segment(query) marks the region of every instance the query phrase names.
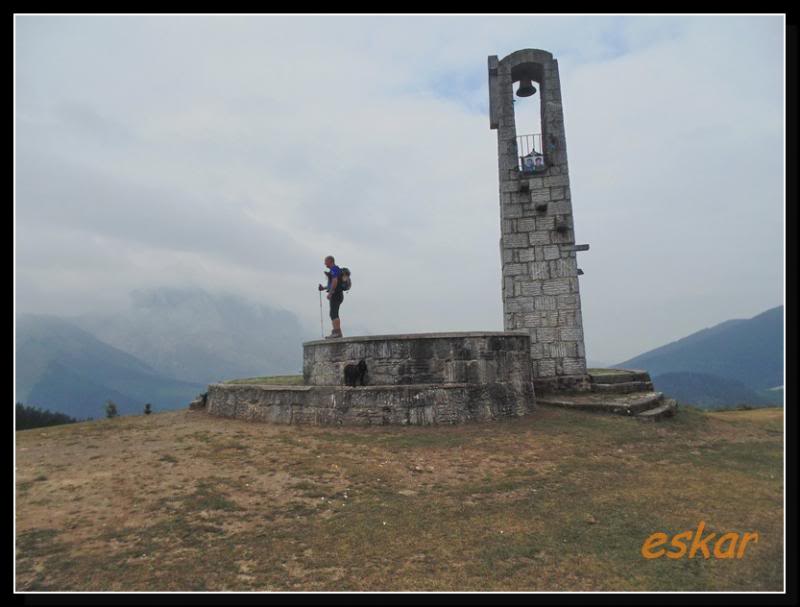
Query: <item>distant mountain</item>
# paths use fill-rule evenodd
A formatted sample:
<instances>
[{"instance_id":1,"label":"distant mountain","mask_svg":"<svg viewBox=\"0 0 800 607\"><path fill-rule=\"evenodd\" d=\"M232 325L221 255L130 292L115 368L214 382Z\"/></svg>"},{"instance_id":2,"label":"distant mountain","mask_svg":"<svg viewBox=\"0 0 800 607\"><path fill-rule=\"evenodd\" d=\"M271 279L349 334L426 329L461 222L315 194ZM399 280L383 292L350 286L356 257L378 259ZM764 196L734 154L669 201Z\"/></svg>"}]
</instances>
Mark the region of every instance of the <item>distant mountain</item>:
<instances>
[{"instance_id":1,"label":"distant mountain","mask_svg":"<svg viewBox=\"0 0 800 607\"><path fill-rule=\"evenodd\" d=\"M755 406L779 405L782 400L782 393L777 391L769 395L769 391L757 392L749 388L741 382L731 379L702 373L672 372L652 377L655 389L663 392L683 404L689 404L705 408L716 408L743 404Z\"/></svg>"},{"instance_id":2,"label":"distant mountain","mask_svg":"<svg viewBox=\"0 0 800 607\"><path fill-rule=\"evenodd\" d=\"M16 317L16 400L25 404L49 409L83 419L87 417L103 417L105 402L110 399L117 403L120 414L140 413L144 403L150 402L156 410L172 409L185 406L199 393L205 390L205 384L180 381L164 375L132 355L103 342L70 322L55 316L22 314Z\"/></svg>"},{"instance_id":3,"label":"distant mountain","mask_svg":"<svg viewBox=\"0 0 800 607\"><path fill-rule=\"evenodd\" d=\"M749 319L730 320L632 358L615 367L646 369L654 380L659 376L674 373L704 374L743 384L747 388L756 392L783 385L783 327L784 307L778 306ZM684 378L688 385L696 385L693 378Z\"/></svg>"},{"instance_id":4,"label":"distant mountain","mask_svg":"<svg viewBox=\"0 0 800 607\"><path fill-rule=\"evenodd\" d=\"M169 287L136 291L131 294L132 304L129 310L111 315L85 315L72 320L107 344L134 355L164 374L181 380L206 384L230 378L300 373L302 366L302 341L317 337L305 333L297 318L291 312L274 309L230 294L213 294L197 288L176 288Z\"/></svg>"}]
</instances>

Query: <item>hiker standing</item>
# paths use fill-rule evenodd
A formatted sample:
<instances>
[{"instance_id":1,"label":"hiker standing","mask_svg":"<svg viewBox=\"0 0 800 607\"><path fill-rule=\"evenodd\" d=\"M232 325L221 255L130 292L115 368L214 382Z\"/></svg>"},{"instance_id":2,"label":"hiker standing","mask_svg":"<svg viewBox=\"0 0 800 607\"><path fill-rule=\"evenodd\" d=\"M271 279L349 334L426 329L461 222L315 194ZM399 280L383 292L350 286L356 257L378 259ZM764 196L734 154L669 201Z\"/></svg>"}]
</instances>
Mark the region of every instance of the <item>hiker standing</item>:
<instances>
[{"instance_id":1,"label":"hiker standing","mask_svg":"<svg viewBox=\"0 0 800 607\"><path fill-rule=\"evenodd\" d=\"M329 255L324 260L325 265L328 269L325 273L328 278L328 282L326 288L319 284L319 291L327 290L327 298L330 302L330 316L333 328L331 335L327 336L326 339L342 337L339 315L339 309L344 297L344 289L342 271L335 263L334 257Z\"/></svg>"}]
</instances>

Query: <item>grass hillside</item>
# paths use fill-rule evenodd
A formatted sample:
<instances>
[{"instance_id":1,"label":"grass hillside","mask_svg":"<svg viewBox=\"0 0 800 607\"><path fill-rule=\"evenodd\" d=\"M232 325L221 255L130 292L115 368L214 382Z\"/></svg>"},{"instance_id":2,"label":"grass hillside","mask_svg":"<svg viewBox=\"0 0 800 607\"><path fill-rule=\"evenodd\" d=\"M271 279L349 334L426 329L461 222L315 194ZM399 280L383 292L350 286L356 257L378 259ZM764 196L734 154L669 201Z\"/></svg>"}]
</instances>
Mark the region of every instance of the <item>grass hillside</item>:
<instances>
[{"instance_id":1,"label":"grass hillside","mask_svg":"<svg viewBox=\"0 0 800 607\"><path fill-rule=\"evenodd\" d=\"M277 426L216 418L188 410L16 432L16 590L243 590L782 590L782 460L783 414L781 409L709 412L683 408L675 419L651 425L632 418L541 408L525 418L465 426L348 428ZM713 532L759 532L760 538L740 560L641 558L643 539L658 530L672 534L696 528L700 520Z\"/></svg>"}]
</instances>

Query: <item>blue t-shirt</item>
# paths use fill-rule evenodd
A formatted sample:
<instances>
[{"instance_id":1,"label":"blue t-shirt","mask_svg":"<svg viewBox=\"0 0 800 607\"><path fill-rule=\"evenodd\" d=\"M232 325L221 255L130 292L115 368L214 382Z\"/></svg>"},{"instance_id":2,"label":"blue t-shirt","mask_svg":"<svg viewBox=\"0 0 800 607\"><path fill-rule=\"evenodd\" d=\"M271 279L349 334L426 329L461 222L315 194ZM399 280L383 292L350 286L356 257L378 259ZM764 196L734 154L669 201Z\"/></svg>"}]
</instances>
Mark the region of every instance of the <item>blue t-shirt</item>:
<instances>
[{"instance_id":1,"label":"blue t-shirt","mask_svg":"<svg viewBox=\"0 0 800 607\"><path fill-rule=\"evenodd\" d=\"M334 264L329 270L328 278L327 291L330 291L331 289L332 282L334 278L339 278L337 285L336 291L341 291L341 271L339 267Z\"/></svg>"}]
</instances>

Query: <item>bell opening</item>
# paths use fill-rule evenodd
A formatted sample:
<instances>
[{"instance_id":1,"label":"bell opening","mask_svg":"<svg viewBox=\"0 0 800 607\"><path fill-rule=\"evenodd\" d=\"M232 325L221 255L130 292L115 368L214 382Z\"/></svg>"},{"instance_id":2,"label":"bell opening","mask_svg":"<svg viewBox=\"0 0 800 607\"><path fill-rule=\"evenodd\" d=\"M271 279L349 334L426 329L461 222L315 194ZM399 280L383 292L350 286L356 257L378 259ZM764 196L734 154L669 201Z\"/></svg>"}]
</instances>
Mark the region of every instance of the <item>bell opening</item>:
<instances>
[{"instance_id":1,"label":"bell opening","mask_svg":"<svg viewBox=\"0 0 800 607\"><path fill-rule=\"evenodd\" d=\"M536 93L536 89L530 79L524 79L520 81L519 86L516 95L519 97L530 97Z\"/></svg>"}]
</instances>

